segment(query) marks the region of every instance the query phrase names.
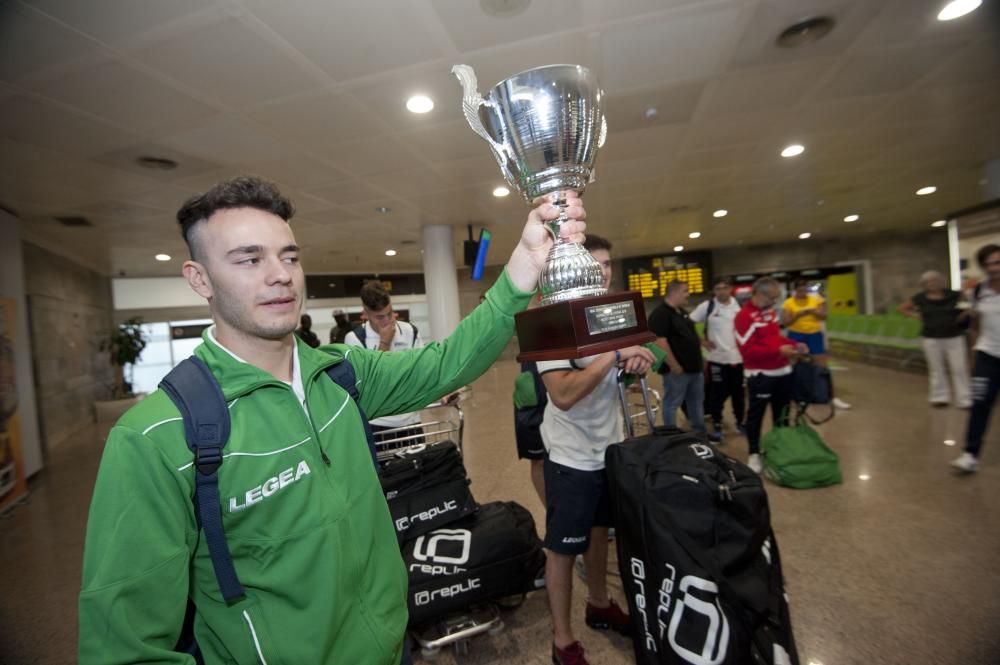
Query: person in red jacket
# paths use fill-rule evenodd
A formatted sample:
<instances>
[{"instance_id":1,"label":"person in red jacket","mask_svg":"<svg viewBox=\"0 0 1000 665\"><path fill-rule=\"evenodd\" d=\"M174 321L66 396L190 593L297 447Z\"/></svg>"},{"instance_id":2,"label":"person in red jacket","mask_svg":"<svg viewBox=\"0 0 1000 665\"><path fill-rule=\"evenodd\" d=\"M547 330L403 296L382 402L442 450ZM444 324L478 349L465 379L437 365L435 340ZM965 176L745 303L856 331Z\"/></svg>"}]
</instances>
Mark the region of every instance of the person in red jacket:
<instances>
[{"instance_id":1,"label":"person in red jacket","mask_svg":"<svg viewBox=\"0 0 1000 665\"><path fill-rule=\"evenodd\" d=\"M781 312L775 307L781 295L780 284L773 278L766 277L758 279L753 285L751 297L736 316L734 324L737 345L743 359L749 397L749 405L746 427L749 446L748 466L758 474L762 469L759 446L764 415L769 403L775 428L787 424L787 409L790 403L792 386L792 360L808 353L808 347L782 336L780 328Z\"/></svg>"}]
</instances>

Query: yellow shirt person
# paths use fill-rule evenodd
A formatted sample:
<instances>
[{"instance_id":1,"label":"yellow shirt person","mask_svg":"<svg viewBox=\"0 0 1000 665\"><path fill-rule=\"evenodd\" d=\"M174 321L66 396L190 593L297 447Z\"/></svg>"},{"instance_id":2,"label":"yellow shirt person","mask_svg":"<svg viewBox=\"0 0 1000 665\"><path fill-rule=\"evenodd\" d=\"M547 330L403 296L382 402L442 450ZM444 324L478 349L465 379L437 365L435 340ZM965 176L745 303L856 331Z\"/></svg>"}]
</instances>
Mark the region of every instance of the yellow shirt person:
<instances>
[{"instance_id":1,"label":"yellow shirt person","mask_svg":"<svg viewBox=\"0 0 1000 665\"><path fill-rule=\"evenodd\" d=\"M817 310L825 303L825 299L818 294L808 293L804 299L800 299L795 296L787 298L783 304L783 309L788 312L794 317L804 310ZM808 313L794 319L787 327L789 331L805 334L817 333L822 331L822 321L813 313Z\"/></svg>"}]
</instances>

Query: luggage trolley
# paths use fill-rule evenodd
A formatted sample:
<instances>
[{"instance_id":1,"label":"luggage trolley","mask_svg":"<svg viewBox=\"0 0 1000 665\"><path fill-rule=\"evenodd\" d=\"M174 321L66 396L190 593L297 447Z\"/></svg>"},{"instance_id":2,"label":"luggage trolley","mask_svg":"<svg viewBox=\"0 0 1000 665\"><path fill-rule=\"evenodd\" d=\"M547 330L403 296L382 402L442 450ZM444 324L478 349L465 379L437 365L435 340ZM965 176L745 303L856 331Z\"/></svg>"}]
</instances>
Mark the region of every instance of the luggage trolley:
<instances>
[{"instance_id":1,"label":"luggage trolley","mask_svg":"<svg viewBox=\"0 0 1000 665\"><path fill-rule=\"evenodd\" d=\"M662 400L659 392L652 388L648 387L645 377L640 377L629 386L624 385L624 371L619 369L618 376L619 397L625 418L626 438L633 438L644 433L651 434L655 425L656 415L662 407Z\"/></svg>"},{"instance_id":2,"label":"luggage trolley","mask_svg":"<svg viewBox=\"0 0 1000 665\"><path fill-rule=\"evenodd\" d=\"M452 613L440 618L434 624L409 631L421 648L421 657L426 660L435 660L443 647L453 646L457 655L467 655L469 651L469 641L472 637L485 633L497 635L505 628L499 612L499 607L515 607L521 603L508 603L501 601L474 605L461 612ZM459 395L459 399L450 403L435 403L425 408L422 413L427 419L417 424L381 431L374 435L377 458L381 463L404 451L413 451L429 443L452 441L462 454L464 427L464 414L460 405L467 389L463 388Z\"/></svg>"}]
</instances>

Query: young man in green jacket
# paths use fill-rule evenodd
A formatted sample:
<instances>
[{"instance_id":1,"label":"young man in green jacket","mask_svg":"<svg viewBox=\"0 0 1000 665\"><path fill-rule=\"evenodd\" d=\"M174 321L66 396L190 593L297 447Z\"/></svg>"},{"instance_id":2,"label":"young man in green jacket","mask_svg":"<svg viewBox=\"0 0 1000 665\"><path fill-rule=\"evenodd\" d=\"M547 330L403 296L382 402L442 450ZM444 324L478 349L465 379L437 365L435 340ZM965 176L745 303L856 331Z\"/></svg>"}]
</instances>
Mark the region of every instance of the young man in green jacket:
<instances>
[{"instance_id":1,"label":"young man in green jacket","mask_svg":"<svg viewBox=\"0 0 1000 665\"><path fill-rule=\"evenodd\" d=\"M558 208L545 202L534 209L504 271L485 299L446 340L411 351L387 353L338 345L311 349L294 336L306 291L298 247L287 221L294 210L270 182L239 176L187 201L177 215L192 256L182 269L192 289L208 300L214 323L194 353L207 364L223 390L233 424L218 477L225 535L245 597L228 604L222 598L203 533L198 527L193 502L195 472L179 412L162 389L154 392L122 417L108 437L93 496L87 531L79 608L80 664L193 663L193 657L175 651L189 596L196 606L194 632L206 663L343 665L400 663L407 617L406 598L407 576L367 444L358 406L323 370L347 358L356 372L360 405L370 418L416 410L482 375L504 348L513 332L513 315L527 307L551 243L542 221L557 218ZM582 242L585 214L578 197L571 196L564 235Z\"/></svg>"}]
</instances>

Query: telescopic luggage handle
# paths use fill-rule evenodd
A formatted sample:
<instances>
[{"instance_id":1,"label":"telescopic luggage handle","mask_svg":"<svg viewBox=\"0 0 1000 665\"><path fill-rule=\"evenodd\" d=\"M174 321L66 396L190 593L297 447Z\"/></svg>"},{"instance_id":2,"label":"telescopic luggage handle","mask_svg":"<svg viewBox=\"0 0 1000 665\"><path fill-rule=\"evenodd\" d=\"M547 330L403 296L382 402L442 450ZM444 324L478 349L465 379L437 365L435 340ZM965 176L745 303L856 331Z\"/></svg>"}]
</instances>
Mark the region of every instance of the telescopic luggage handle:
<instances>
[{"instance_id":1,"label":"telescopic luggage handle","mask_svg":"<svg viewBox=\"0 0 1000 665\"><path fill-rule=\"evenodd\" d=\"M627 438L634 438L635 434L635 430L629 410L626 395L626 387L624 382L625 370L619 369L617 374L619 395L622 409L624 416ZM655 421L649 395L645 374L637 376L639 383L643 400L644 409L649 427L651 433L655 428Z\"/></svg>"}]
</instances>

